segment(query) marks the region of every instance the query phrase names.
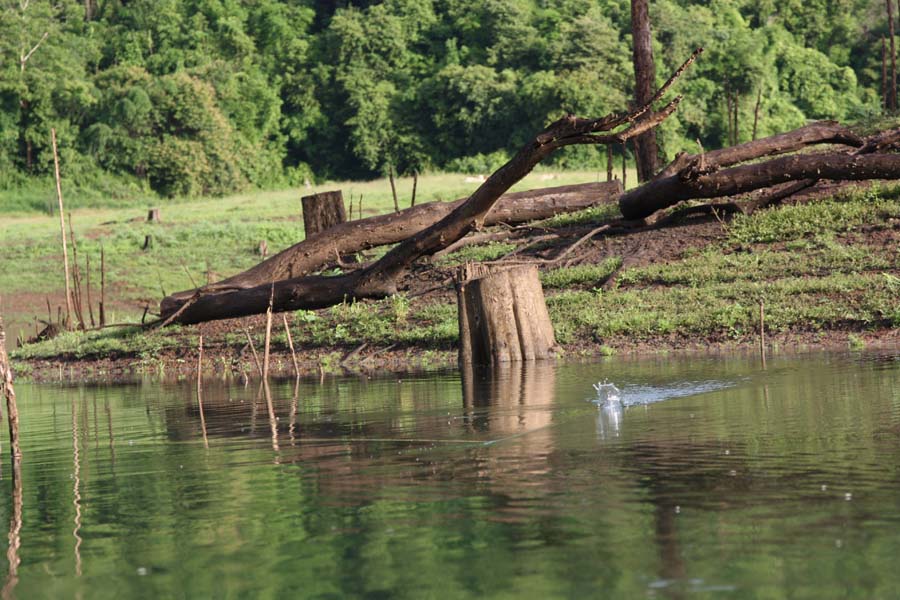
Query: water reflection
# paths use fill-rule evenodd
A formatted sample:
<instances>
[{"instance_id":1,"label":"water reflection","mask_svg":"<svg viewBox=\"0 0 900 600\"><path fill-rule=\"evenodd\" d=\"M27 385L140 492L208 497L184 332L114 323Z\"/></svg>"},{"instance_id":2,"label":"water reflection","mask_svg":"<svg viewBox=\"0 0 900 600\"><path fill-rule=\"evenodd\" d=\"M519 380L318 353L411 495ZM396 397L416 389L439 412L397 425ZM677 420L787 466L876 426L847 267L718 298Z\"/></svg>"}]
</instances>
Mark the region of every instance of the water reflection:
<instances>
[{"instance_id":1,"label":"water reflection","mask_svg":"<svg viewBox=\"0 0 900 600\"><path fill-rule=\"evenodd\" d=\"M7 577L2 590L2 596L4 600L15 597L15 591L19 578L19 566L21 562L19 551L21 544L21 532L23 521L23 486L21 472L21 460L15 457L12 462L12 506L8 536L8 547L7 551L8 571Z\"/></svg>"},{"instance_id":2,"label":"water reflection","mask_svg":"<svg viewBox=\"0 0 900 600\"><path fill-rule=\"evenodd\" d=\"M745 361L610 363L559 367L539 364L423 376L274 381L267 393L211 379L203 381L203 417L191 381L139 386L59 388L27 386L22 421L29 424L24 512L7 496L11 549L26 548L21 564L8 557L11 583L20 597L101 597L105 594L204 597L492 597L685 597L731 591L742 597L782 597L801 587L820 597L840 583L854 597L889 597L900 581L892 566L898 552L900 462L900 364L895 361L792 362L771 358L764 374L755 356ZM641 400L641 405L610 412L590 403L593 383L605 377L620 384L622 401ZM99 424L99 409L106 412L107 428ZM203 419L210 445L204 450Z\"/></svg>"}]
</instances>

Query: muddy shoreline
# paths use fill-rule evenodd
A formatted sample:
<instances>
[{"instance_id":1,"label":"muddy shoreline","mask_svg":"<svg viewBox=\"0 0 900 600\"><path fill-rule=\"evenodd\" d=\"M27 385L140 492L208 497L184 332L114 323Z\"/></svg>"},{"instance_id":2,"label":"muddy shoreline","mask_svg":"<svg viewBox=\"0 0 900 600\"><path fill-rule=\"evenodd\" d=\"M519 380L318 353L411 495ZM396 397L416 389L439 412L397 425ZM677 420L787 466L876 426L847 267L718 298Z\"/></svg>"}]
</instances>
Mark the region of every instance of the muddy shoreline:
<instances>
[{"instance_id":1,"label":"muddy shoreline","mask_svg":"<svg viewBox=\"0 0 900 600\"><path fill-rule=\"evenodd\" d=\"M180 351L163 353L154 357L125 356L92 358L59 357L51 360L14 360L13 367L19 379L38 383L61 382L127 381L146 377L168 379L197 377L197 348L186 347ZM299 349L296 354L300 378L385 374L407 375L413 373L458 369L456 348L394 347L334 347ZM555 361L638 360L669 356L759 356L758 339L720 340L678 338L673 336L625 344L575 344L563 347ZM766 335L766 357L829 351L848 351L900 349L900 328L886 328L868 331L817 331ZM247 347L214 342L204 345L203 377L257 380L261 377L255 360ZM270 356L270 375L277 378L293 377L297 375L290 351L274 347Z\"/></svg>"}]
</instances>

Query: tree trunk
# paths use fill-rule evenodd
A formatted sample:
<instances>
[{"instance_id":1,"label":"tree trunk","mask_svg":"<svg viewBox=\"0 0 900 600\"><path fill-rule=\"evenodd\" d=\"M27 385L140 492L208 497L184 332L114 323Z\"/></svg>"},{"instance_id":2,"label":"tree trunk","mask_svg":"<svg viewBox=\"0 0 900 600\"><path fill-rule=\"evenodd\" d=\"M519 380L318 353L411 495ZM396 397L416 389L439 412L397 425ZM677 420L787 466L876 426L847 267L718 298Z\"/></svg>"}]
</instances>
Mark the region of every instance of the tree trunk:
<instances>
[{"instance_id":1,"label":"tree trunk","mask_svg":"<svg viewBox=\"0 0 900 600\"><path fill-rule=\"evenodd\" d=\"M606 151L607 149L607 182L611 182L613 179L613 157L612 146L607 146Z\"/></svg>"},{"instance_id":2,"label":"tree trunk","mask_svg":"<svg viewBox=\"0 0 900 600\"><path fill-rule=\"evenodd\" d=\"M759 120L761 104L761 100L762 86L760 86L758 90L757 98L754 110L754 118L752 131L751 136L751 141L756 141L757 135Z\"/></svg>"},{"instance_id":3,"label":"tree trunk","mask_svg":"<svg viewBox=\"0 0 900 600\"><path fill-rule=\"evenodd\" d=\"M460 360L462 364L491 364L548 358L552 356L556 343L537 269L534 265L478 274L479 278L461 281L459 285Z\"/></svg>"},{"instance_id":4,"label":"tree trunk","mask_svg":"<svg viewBox=\"0 0 900 600\"><path fill-rule=\"evenodd\" d=\"M673 176L655 180L621 197L619 203L623 216L627 219L639 219L649 216L658 210L671 206L683 200L731 196L792 181L807 179L861 180L874 179L900 179L900 155L878 155L852 156L844 154L816 154L812 155L795 155L774 159L763 163L749 164L689 178Z\"/></svg>"},{"instance_id":5,"label":"tree trunk","mask_svg":"<svg viewBox=\"0 0 900 600\"><path fill-rule=\"evenodd\" d=\"M882 100L883 112L887 112L889 108L889 100L887 78L887 60L886 39L882 36Z\"/></svg>"},{"instance_id":6,"label":"tree trunk","mask_svg":"<svg viewBox=\"0 0 900 600\"><path fill-rule=\"evenodd\" d=\"M342 192L337 190L306 196L301 198L305 232L306 238L347 221Z\"/></svg>"},{"instance_id":7,"label":"tree trunk","mask_svg":"<svg viewBox=\"0 0 900 600\"><path fill-rule=\"evenodd\" d=\"M643 106L649 101L655 88L655 80L656 74L652 51L652 39L648 4L648 0L632 0L631 9L633 40L633 58L635 77L635 106ZM652 129L634 139L636 162L639 182L647 181L656 173L658 148L655 131Z\"/></svg>"},{"instance_id":8,"label":"tree trunk","mask_svg":"<svg viewBox=\"0 0 900 600\"><path fill-rule=\"evenodd\" d=\"M886 0L889 26L890 50L890 56L891 86L889 91L890 105L890 111L897 111L897 83L896 60L895 35L895 28L893 14L893 0Z\"/></svg>"},{"instance_id":9,"label":"tree trunk","mask_svg":"<svg viewBox=\"0 0 900 600\"><path fill-rule=\"evenodd\" d=\"M375 247L397 243L432 225L448 215L466 200L461 199L454 202L435 202L417 205L413 208L341 224L328 231L313 235L250 269L220 282L201 288L204 294L246 289L272 282L310 274L334 260L337 252L343 256ZM615 181L608 183L592 183L505 194L486 218L485 225L521 223L584 209L593 206L614 201L622 192L621 183ZM163 300L161 311L171 313L194 296L197 289L177 293Z\"/></svg>"},{"instance_id":10,"label":"tree trunk","mask_svg":"<svg viewBox=\"0 0 900 600\"><path fill-rule=\"evenodd\" d=\"M739 96L736 92L733 97L732 105L733 107L733 138L732 145L734 146L738 145L739 141Z\"/></svg>"}]
</instances>

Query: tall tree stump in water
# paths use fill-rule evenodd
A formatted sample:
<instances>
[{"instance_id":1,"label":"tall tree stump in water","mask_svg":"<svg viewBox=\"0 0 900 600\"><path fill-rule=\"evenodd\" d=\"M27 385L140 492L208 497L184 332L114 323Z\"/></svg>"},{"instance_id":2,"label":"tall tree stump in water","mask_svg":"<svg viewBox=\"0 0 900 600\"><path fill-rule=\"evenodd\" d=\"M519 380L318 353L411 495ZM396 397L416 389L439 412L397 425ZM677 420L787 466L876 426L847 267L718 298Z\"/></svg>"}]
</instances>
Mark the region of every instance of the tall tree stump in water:
<instances>
[{"instance_id":1,"label":"tall tree stump in water","mask_svg":"<svg viewBox=\"0 0 900 600\"><path fill-rule=\"evenodd\" d=\"M337 190L302 197L301 200L305 231L305 235L308 239L312 235L330 228L341 223L346 222L347 218L342 192Z\"/></svg>"},{"instance_id":2,"label":"tall tree stump in water","mask_svg":"<svg viewBox=\"0 0 900 600\"><path fill-rule=\"evenodd\" d=\"M460 336L459 362L463 364L492 364L548 358L552 357L556 344L537 269L532 266L490 271L484 265L468 264L460 268L457 279L458 313Z\"/></svg>"}]
</instances>

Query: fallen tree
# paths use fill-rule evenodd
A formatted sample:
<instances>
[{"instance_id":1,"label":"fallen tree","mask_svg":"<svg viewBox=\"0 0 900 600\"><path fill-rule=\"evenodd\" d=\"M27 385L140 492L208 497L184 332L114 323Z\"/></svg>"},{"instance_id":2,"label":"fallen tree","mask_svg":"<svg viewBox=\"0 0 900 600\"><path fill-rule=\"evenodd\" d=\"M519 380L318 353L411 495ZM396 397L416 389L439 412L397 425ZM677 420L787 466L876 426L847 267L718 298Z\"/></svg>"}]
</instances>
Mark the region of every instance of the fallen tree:
<instances>
[{"instance_id":1,"label":"fallen tree","mask_svg":"<svg viewBox=\"0 0 900 600\"><path fill-rule=\"evenodd\" d=\"M557 120L523 146L514 157L494 173L465 201L436 223L404 240L371 266L347 274L331 277L316 276L296 277L223 293L206 294L200 289L177 309L170 305L161 307L163 323L193 323L262 313L266 311L270 297L275 311L324 308L350 299L381 298L397 292L397 279L418 259L442 250L471 232L484 226L487 217L502 195L526 175L539 163L561 148L582 144L620 144L655 127L673 113L681 100L680 95L656 112L651 109L703 50L699 49L684 63L644 106L625 114L610 114L593 120L569 115Z\"/></svg>"},{"instance_id":2,"label":"fallen tree","mask_svg":"<svg viewBox=\"0 0 900 600\"><path fill-rule=\"evenodd\" d=\"M273 282L311 274L332 262L338 257L377 247L400 242L436 223L464 203L466 198L451 202L433 202L412 207L401 211L343 223L313 235L249 269L227 279L192 290L176 293L163 299L161 307L164 313L173 313L199 292L204 295L246 289ZM616 180L611 182L583 184L504 194L484 220L485 227L501 223L516 224L542 219L615 201L623 190L620 182Z\"/></svg>"},{"instance_id":3,"label":"fallen tree","mask_svg":"<svg viewBox=\"0 0 900 600\"><path fill-rule=\"evenodd\" d=\"M785 198L824 180L855 181L878 179L895 179L900 177L900 156L880 153L893 147L900 139L900 130L890 130L862 138L834 122L820 122L786 133L724 149L696 155L680 155L651 181L622 195L618 204L625 219L642 219L685 200L729 197L766 188L774 188L752 203L754 208ZM745 165L739 164L765 157L795 152L806 147L820 144L836 144L848 146L849 150L790 155Z\"/></svg>"}]
</instances>

